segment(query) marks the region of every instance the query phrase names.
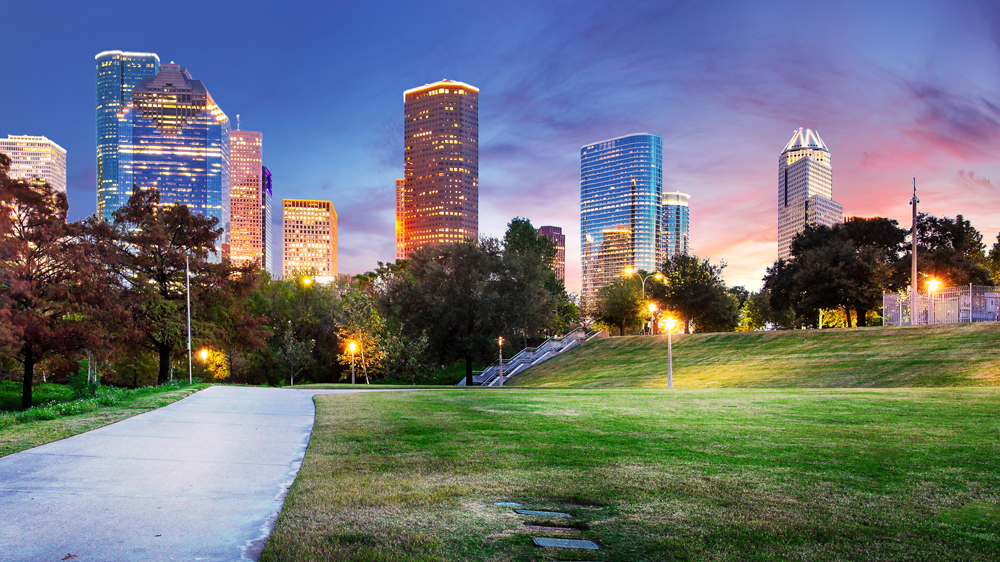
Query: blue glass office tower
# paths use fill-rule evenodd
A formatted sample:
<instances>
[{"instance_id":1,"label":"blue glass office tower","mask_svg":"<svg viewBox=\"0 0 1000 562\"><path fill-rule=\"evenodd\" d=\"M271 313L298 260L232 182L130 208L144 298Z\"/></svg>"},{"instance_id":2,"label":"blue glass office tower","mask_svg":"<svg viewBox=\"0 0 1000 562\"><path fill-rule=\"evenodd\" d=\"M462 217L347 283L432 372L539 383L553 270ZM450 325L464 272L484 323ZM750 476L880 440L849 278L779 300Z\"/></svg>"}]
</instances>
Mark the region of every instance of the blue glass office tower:
<instances>
[{"instance_id":1,"label":"blue glass office tower","mask_svg":"<svg viewBox=\"0 0 1000 562\"><path fill-rule=\"evenodd\" d=\"M583 146L581 150L581 233L583 296L591 300L596 296L598 289L622 275L626 267L654 272L662 266L664 246L662 239L662 137L649 133L638 133Z\"/></svg>"},{"instance_id":2,"label":"blue glass office tower","mask_svg":"<svg viewBox=\"0 0 1000 562\"><path fill-rule=\"evenodd\" d=\"M274 254L273 245L274 229L272 223L272 210L273 206L272 189L272 175L270 171L266 166L262 166L261 197L261 222L262 260L263 268L273 276L282 268L273 267Z\"/></svg>"},{"instance_id":3,"label":"blue glass office tower","mask_svg":"<svg viewBox=\"0 0 1000 562\"><path fill-rule=\"evenodd\" d=\"M160 191L160 205L186 205L194 213L217 218L224 231L216 258L228 256L230 216L230 121L199 80L194 80L187 70L173 63L162 65L156 77L143 79L133 89L132 100L119 115L119 185Z\"/></svg>"},{"instance_id":4,"label":"blue glass office tower","mask_svg":"<svg viewBox=\"0 0 1000 562\"><path fill-rule=\"evenodd\" d=\"M668 259L675 255L689 254L689 226L690 222L689 207L689 195L681 192L664 192L663 197L663 223L664 231L663 238L665 245L663 260Z\"/></svg>"},{"instance_id":5,"label":"blue glass office tower","mask_svg":"<svg viewBox=\"0 0 1000 562\"><path fill-rule=\"evenodd\" d=\"M134 86L143 79L156 76L161 62L156 54L115 51L106 51L96 55L97 85L96 91L97 175L97 216L109 221L113 212L126 202L131 193L131 188L120 189L118 181L118 115L131 100Z\"/></svg>"}]
</instances>

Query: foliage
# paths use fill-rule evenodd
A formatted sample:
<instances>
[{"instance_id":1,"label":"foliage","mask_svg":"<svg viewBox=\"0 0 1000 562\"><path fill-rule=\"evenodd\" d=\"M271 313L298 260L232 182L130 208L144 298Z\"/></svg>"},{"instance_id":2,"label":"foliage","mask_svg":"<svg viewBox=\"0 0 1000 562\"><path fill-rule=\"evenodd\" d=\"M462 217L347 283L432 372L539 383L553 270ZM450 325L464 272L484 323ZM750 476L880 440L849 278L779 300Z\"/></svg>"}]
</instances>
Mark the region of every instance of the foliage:
<instances>
[{"instance_id":1,"label":"foliage","mask_svg":"<svg viewBox=\"0 0 1000 562\"><path fill-rule=\"evenodd\" d=\"M85 358L80 361L79 370L75 373L69 375L68 380L69 386L76 398L86 398L95 396L100 388L99 375L93 375L90 370L89 360Z\"/></svg>"},{"instance_id":2,"label":"foliage","mask_svg":"<svg viewBox=\"0 0 1000 562\"><path fill-rule=\"evenodd\" d=\"M596 309L594 313L594 320L609 331L617 329L620 336L624 336L627 330L638 328L645 322L649 314L646 301L643 297L639 284L632 278L622 278L606 285L598 290Z\"/></svg>"},{"instance_id":3,"label":"foliage","mask_svg":"<svg viewBox=\"0 0 1000 562\"><path fill-rule=\"evenodd\" d=\"M288 327L282 336L281 345L277 352L277 359L284 372L288 374L290 379L290 385L294 385L295 376L312 366L315 360L312 354L315 344L315 339L301 340L294 335L293 327L290 322Z\"/></svg>"},{"instance_id":4,"label":"foliage","mask_svg":"<svg viewBox=\"0 0 1000 562\"><path fill-rule=\"evenodd\" d=\"M961 286L970 284L989 285L993 283L982 235L960 214L954 219L921 213L918 217L917 225L918 243L918 283L924 284L931 279L937 279L944 287ZM896 264L893 281L900 287L904 287L910 284L912 252L907 248L906 252ZM925 286L921 285L919 289L924 290Z\"/></svg>"},{"instance_id":5,"label":"foliage","mask_svg":"<svg viewBox=\"0 0 1000 562\"><path fill-rule=\"evenodd\" d=\"M731 331L739 324L739 299L742 295L740 291L730 292L722 278L722 270L727 266L724 262L714 265L707 259L701 259L696 256L685 254L677 254L668 259L663 265L664 282L652 284L648 290L648 294L658 305L660 309L676 314L686 333L690 333L693 324L706 331Z\"/></svg>"}]
</instances>

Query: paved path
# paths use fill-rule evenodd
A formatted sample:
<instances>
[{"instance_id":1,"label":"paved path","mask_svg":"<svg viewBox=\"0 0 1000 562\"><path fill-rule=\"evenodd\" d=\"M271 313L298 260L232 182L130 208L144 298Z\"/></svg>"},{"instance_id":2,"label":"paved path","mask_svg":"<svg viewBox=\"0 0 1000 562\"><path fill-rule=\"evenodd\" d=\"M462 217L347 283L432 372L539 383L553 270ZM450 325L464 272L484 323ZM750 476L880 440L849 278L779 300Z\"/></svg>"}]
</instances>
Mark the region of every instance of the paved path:
<instances>
[{"instance_id":1,"label":"paved path","mask_svg":"<svg viewBox=\"0 0 1000 562\"><path fill-rule=\"evenodd\" d=\"M69 438L0 459L0 561L144 561L173 560L236 561L257 559L303 457L314 421L312 394L350 392L354 390L316 391L230 387L211 387L171 405Z\"/></svg>"}]
</instances>

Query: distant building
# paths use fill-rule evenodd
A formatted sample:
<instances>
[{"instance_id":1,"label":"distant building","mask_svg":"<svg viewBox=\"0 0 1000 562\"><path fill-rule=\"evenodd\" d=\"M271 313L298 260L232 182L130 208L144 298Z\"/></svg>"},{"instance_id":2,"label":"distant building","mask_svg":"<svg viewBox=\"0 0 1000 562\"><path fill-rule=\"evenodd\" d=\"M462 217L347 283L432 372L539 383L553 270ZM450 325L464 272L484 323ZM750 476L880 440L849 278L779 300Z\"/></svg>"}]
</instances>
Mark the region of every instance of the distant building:
<instances>
[{"instance_id":1,"label":"distant building","mask_svg":"<svg viewBox=\"0 0 1000 562\"><path fill-rule=\"evenodd\" d=\"M791 257L791 243L795 236L804 230L806 225L816 226L821 225L832 226L843 221L843 206L832 199L832 166L830 153L817 131L799 128L788 142L779 157L778 198L778 258L786 260Z\"/></svg>"},{"instance_id":2,"label":"distant building","mask_svg":"<svg viewBox=\"0 0 1000 562\"><path fill-rule=\"evenodd\" d=\"M544 236L552 241L556 248L556 255L553 266L558 279L565 281L565 236L562 232L561 227L549 226L541 226L538 230L539 235Z\"/></svg>"},{"instance_id":3,"label":"distant building","mask_svg":"<svg viewBox=\"0 0 1000 562\"><path fill-rule=\"evenodd\" d=\"M249 262L257 262L261 267L266 269L264 236L265 234L262 197L263 193L262 182L264 178L262 171L262 133L238 130L230 132L230 172L231 178L230 201L230 258L236 266Z\"/></svg>"},{"instance_id":4,"label":"distant building","mask_svg":"<svg viewBox=\"0 0 1000 562\"><path fill-rule=\"evenodd\" d=\"M47 183L56 191L66 194L66 150L54 142L43 136L9 135L7 139L0 139L0 153L5 154L11 159L11 166L8 172L8 177L25 181L31 184L42 184Z\"/></svg>"},{"instance_id":5,"label":"distant building","mask_svg":"<svg viewBox=\"0 0 1000 562\"><path fill-rule=\"evenodd\" d=\"M277 276L281 269L274 264L276 258L274 247L273 207L272 174L266 166L262 166L261 177L261 229L262 251L262 265L273 277Z\"/></svg>"},{"instance_id":6,"label":"distant building","mask_svg":"<svg viewBox=\"0 0 1000 562\"><path fill-rule=\"evenodd\" d=\"M296 271L313 271L317 276L337 278L337 215L331 201L301 200L282 199L283 251L283 278L288 279L293 277Z\"/></svg>"},{"instance_id":7,"label":"distant building","mask_svg":"<svg viewBox=\"0 0 1000 562\"><path fill-rule=\"evenodd\" d=\"M396 208L395 221L396 259L405 259L405 230L404 226L405 216L405 208L404 204L405 198L405 179L395 179L395 210Z\"/></svg>"},{"instance_id":8,"label":"distant building","mask_svg":"<svg viewBox=\"0 0 1000 562\"><path fill-rule=\"evenodd\" d=\"M97 162L97 215L110 223L112 213L126 203L132 192L132 185L119 186L119 114L132 100L133 87L144 79L156 76L161 64L157 54L115 51L106 51L96 55L97 90L96 95Z\"/></svg>"},{"instance_id":9,"label":"distant building","mask_svg":"<svg viewBox=\"0 0 1000 562\"><path fill-rule=\"evenodd\" d=\"M598 289L621 276L627 267L651 272L658 270L664 259L664 245L662 239L662 138L656 134L638 133L583 146L581 150L581 217L582 295L590 300L596 297Z\"/></svg>"},{"instance_id":10,"label":"distant building","mask_svg":"<svg viewBox=\"0 0 1000 562\"><path fill-rule=\"evenodd\" d=\"M224 232L218 246L216 259L229 256L230 226L230 121L222 110L215 102L201 81L195 80L185 68L171 62L162 66L155 77L142 79L132 90L132 99L119 115L119 186L133 187L159 190L161 206L186 205L192 213L216 218ZM125 204L127 197L117 204Z\"/></svg>"},{"instance_id":11,"label":"distant building","mask_svg":"<svg viewBox=\"0 0 1000 562\"><path fill-rule=\"evenodd\" d=\"M405 181L397 184L397 194L402 185L402 199L396 206L403 211L402 241L397 240L397 257L405 258L415 249L428 243L444 243L478 239L478 154L478 88L448 79L404 91Z\"/></svg>"},{"instance_id":12,"label":"distant building","mask_svg":"<svg viewBox=\"0 0 1000 562\"><path fill-rule=\"evenodd\" d=\"M689 195L681 192L664 192L663 197L663 238L665 245L663 256L664 261L676 255L682 255L690 253L689 236L690 217L689 212Z\"/></svg>"}]
</instances>

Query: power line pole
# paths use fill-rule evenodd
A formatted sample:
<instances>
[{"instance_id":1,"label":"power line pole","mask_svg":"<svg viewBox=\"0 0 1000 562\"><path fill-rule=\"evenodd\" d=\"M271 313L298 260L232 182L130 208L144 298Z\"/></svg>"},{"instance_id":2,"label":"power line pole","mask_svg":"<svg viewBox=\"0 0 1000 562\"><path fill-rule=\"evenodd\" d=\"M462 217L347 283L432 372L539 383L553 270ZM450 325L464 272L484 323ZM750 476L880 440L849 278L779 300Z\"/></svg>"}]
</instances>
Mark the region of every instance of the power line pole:
<instances>
[{"instance_id":1,"label":"power line pole","mask_svg":"<svg viewBox=\"0 0 1000 562\"><path fill-rule=\"evenodd\" d=\"M192 360L191 337L191 315L190 292L190 281L189 258L186 254L185 258L185 262L187 301L187 345L189 369L189 384L192 384L193 380L192 375Z\"/></svg>"},{"instance_id":2,"label":"power line pole","mask_svg":"<svg viewBox=\"0 0 1000 562\"><path fill-rule=\"evenodd\" d=\"M917 204L920 203L916 193L915 174L913 180L913 196L911 200L912 210L912 225L911 230L912 252L911 289L911 325L918 325L917 313L918 315L918 295L917 290L918 286L917 245L917 223L918 217Z\"/></svg>"}]
</instances>

